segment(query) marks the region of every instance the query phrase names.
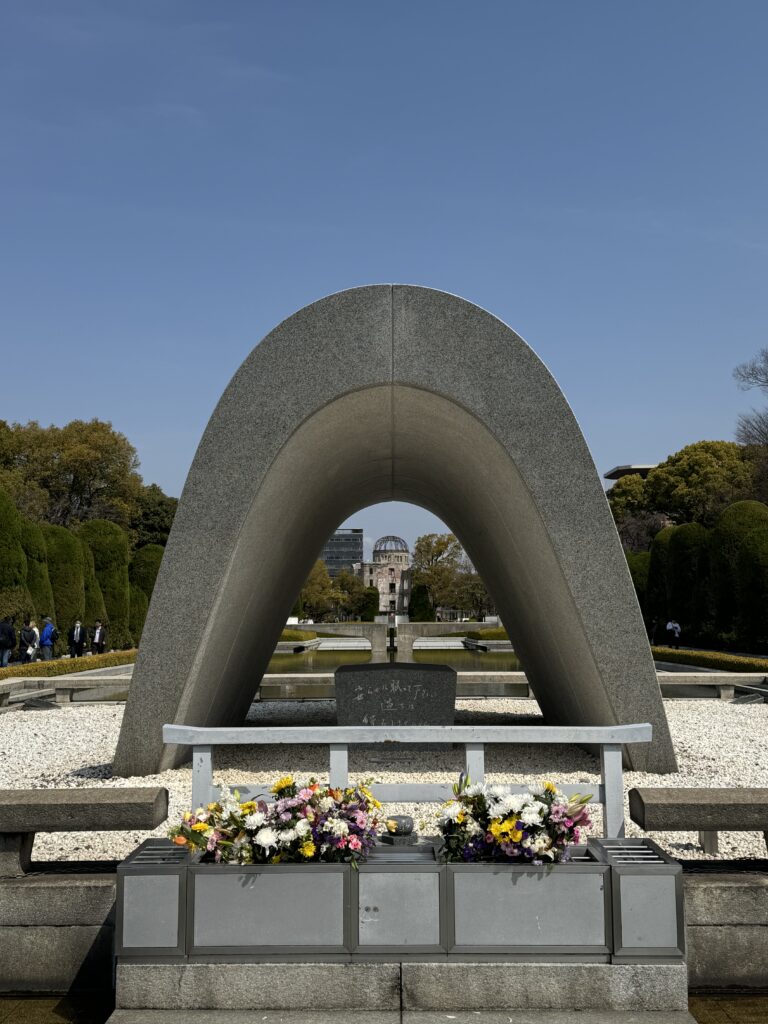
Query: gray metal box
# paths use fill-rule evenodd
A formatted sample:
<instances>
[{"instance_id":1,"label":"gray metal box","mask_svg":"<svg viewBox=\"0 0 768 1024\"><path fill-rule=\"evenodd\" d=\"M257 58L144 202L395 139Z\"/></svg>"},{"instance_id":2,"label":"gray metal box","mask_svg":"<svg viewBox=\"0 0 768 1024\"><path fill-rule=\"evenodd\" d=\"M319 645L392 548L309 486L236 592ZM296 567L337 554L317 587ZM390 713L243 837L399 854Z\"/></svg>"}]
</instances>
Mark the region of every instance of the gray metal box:
<instances>
[{"instance_id":1,"label":"gray metal box","mask_svg":"<svg viewBox=\"0 0 768 1024\"><path fill-rule=\"evenodd\" d=\"M177 956L185 953L186 888L189 859L187 850L162 839L150 839L142 843L117 869L116 953L120 956Z\"/></svg>"},{"instance_id":2,"label":"gray metal box","mask_svg":"<svg viewBox=\"0 0 768 1024\"><path fill-rule=\"evenodd\" d=\"M589 849L610 865L613 913L613 963L680 960L685 954L685 941L682 866L665 853L657 844L647 839L588 839Z\"/></svg>"},{"instance_id":3,"label":"gray metal box","mask_svg":"<svg viewBox=\"0 0 768 1024\"><path fill-rule=\"evenodd\" d=\"M611 892L608 866L586 859L582 862L538 867L522 864L447 864L448 952L456 954L493 954L527 956L541 955L607 961L611 951Z\"/></svg>"},{"instance_id":4,"label":"gray metal box","mask_svg":"<svg viewBox=\"0 0 768 1024\"><path fill-rule=\"evenodd\" d=\"M444 937L441 930L444 924L444 870L435 863L425 865L402 863L383 865L363 864L353 873L353 929L352 944L353 950L371 953L388 953L397 948L407 953L444 951Z\"/></svg>"},{"instance_id":5,"label":"gray metal box","mask_svg":"<svg viewBox=\"0 0 768 1024\"><path fill-rule=\"evenodd\" d=\"M350 868L342 864L233 865L193 864L189 869L187 948L190 955L261 953L289 954L298 952L343 953L347 946L346 909L349 904Z\"/></svg>"}]
</instances>

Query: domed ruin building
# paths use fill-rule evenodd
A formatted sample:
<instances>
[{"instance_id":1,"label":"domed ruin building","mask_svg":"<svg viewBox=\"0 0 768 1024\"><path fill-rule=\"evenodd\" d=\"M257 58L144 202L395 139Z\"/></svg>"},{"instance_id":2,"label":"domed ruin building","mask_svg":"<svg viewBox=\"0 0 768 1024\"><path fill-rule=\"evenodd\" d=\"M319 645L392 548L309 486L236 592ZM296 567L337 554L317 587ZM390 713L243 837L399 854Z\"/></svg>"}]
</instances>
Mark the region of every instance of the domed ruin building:
<instances>
[{"instance_id":1,"label":"domed ruin building","mask_svg":"<svg viewBox=\"0 0 768 1024\"><path fill-rule=\"evenodd\" d=\"M385 536L376 541L373 550L372 561L355 564L355 569L366 587L377 587L380 596L379 613L394 612L398 615L407 615L411 585L411 559L408 545L402 538L395 536Z\"/></svg>"}]
</instances>

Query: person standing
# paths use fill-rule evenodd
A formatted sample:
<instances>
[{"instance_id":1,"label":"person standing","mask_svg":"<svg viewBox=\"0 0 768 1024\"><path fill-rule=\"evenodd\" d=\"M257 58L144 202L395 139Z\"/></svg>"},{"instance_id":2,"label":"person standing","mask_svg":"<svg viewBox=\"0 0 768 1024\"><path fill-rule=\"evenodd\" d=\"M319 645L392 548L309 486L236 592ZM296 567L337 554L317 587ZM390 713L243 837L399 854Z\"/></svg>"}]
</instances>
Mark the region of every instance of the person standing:
<instances>
[{"instance_id":1,"label":"person standing","mask_svg":"<svg viewBox=\"0 0 768 1024\"><path fill-rule=\"evenodd\" d=\"M106 642L106 632L101 620L96 620L92 641L92 649L93 653L98 654L104 653Z\"/></svg>"},{"instance_id":2,"label":"person standing","mask_svg":"<svg viewBox=\"0 0 768 1024\"><path fill-rule=\"evenodd\" d=\"M7 668L11 654L16 645L16 633L13 624L13 620L11 616L6 616L0 623L0 668Z\"/></svg>"},{"instance_id":3,"label":"person standing","mask_svg":"<svg viewBox=\"0 0 768 1024\"><path fill-rule=\"evenodd\" d=\"M20 660L23 665L33 660L37 647L39 635L32 621L27 618L20 632L19 643L19 650Z\"/></svg>"},{"instance_id":4,"label":"person standing","mask_svg":"<svg viewBox=\"0 0 768 1024\"><path fill-rule=\"evenodd\" d=\"M675 619L670 619L666 625L667 641L667 645L679 650L681 630L679 623Z\"/></svg>"},{"instance_id":5,"label":"person standing","mask_svg":"<svg viewBox=\"0 0 768 1024\"><path fill-rule=\"evenodd\" d=\"M57 630L50 617L46 616L43 620L43 628L40 637L39 644L42 660L51 660L53 656L53 647L59 635Z\"/></svg>"},{"instance_id":6,"label":"person standing","mask_svg":"<svg viewBox=\"0 0 768 1024\"><path fill-rule=\"evenodd\" d=\"M79 658L83 656L83 651L86 640L86 629L82 625L78 618L75 623L70 629L68 635L68 642L71 657Z\"/></svg>"}]
</instances>

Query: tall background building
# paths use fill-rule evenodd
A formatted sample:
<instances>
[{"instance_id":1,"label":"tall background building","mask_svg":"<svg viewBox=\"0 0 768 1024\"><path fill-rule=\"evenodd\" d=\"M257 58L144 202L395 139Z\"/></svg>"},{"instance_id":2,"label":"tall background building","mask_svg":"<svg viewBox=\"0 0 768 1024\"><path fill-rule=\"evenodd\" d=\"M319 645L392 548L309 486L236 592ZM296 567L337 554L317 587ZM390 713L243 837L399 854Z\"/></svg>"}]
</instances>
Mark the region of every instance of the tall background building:
<instances>
[{"instance_id":1,"label":"tall background building","mask_svg":"<svg viewBox=\"0 0 768 1024\"><path fill-rule=\"evenodd\" d=\"M353 572L353 566L362 562L363 556L363 529L338 529L327 541L319 557L325 562L329 575L333 578L344 569Z\"/></svg>"},{"instance_id":2,"label":"tall background building","mask_svg":"<svg viewBox=\"0 0 768 1024\"><path fill-rule=\"evenodd\" d=\"M371 562L360 561L354 568L366 587L376 587L380 596L379 613L393 612L399 615L407 615L411 585L411 559L407 543L401 538L394 536L385 536L376 541Z\"/></svg>"}]
</instances>

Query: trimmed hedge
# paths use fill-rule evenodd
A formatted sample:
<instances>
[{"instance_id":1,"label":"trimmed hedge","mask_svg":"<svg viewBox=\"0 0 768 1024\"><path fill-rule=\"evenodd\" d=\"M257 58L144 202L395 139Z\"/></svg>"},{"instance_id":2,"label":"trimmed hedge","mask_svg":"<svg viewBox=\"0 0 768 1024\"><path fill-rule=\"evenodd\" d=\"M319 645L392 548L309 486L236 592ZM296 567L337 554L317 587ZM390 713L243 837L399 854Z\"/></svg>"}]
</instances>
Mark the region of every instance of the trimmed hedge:
<instances>
[{"instance_id":1,"label":"trimmed hedge","mask_svg":"<svg viewBox=\"0 0 768 1024\"><path fill-rule=\"evenodd\" d=\"M465 636L469 639L480 641L485 640L509 640L508 633L504 627L491 627L483 629L475 630L470 630L449 635L460 636Z\"/></svg>"},{"instance_id":2,"label":"trimmed hedge","mask_svg":"<svg viewBox=\"0 0 768 1024\"><path fill-rule=\"evenodd\" d=\"M711 601L709 548L711 532L699 523L686 523L675 528L668 545L667 566L667 590L670 614L681 624L683 637L689 642L711 637L714 623L714 609Z\"/></svg>"},{"instance_id":3,"label":"trimmed hedge","mask_svg":"<svg viewBox=\"0 0 768 1024\"><path fill-rule=\"evenodd\" d=\"M129 623L130 609L130 595L128 571L129 555L129 542L127 534L114 523L103 520L92 520L80 526L79 535L88 545L93 553L96 575L101 588L107 615L107 639L110 646L119 649L132 646Z\"/></svg>"},{"instance_id":4,"label":"trimmed hedge","mask_svg":"<svg viewBox=\"0 0 768 1024\"><path fill-rule=\"evenodd\" d=\"M114 667L134 663L138 652L134 649L118 652L113 652L73 659L67 658L61 658L56 660L35 662L24 665L16 664L9 665L6 669L0 669L0 680L10 678L31 676L32 677L52 677L94 670L98 668Z\"/></svg>"},{"instance_id":5,"label":"trimmed hedge","mask_svg":"<svg viewBox=\"0 0 768 1024\"><path fill-rule=\"evenodd\" d=\"M646 595L646 613L649 621L655 620L664 627L670 616L668 575L669 545L677 527L669 526L661 530L655 537L651 546L648 573Z\"/></svg>"},{"instance_id":6,"label":"trimmed hedge","mask_svg":"<svg viewBox=\"0 0 768 1024\"><path fill-rule=\"evenodd\" d=\"M14 617L16 626L20 627L25 617L34 615L34 606L32 598L27 587L27 558L22 547L21 536L21 519L11 498L4 492L0 490L0 620L9 616Z\"/></svg>"},{"instance_id":7,"label":"trimmed hedge","mask_svg":"<svg viewBox=\"0 0 768 1024\"><path fill-rule=\"evenodd\" d=\"M78 618L87 625L84 618L85 608L83 563L84 557L81 544L77 536L64 527L43 523L40 527L46 546L49 576L53 593L54 609L39 608L38 628L42 631L42 616L49 615L53 618L59 632L59 640L55 648L56 654L67 650L67 632Z\"/></svg>"},{"instance_id":8,"label":"trimmed hedge","mask_svg":"<svg viewBox=\"0 0 768 1024\"><path fill-rule=\"evenodd\" d=\"M729 506L719 517L712 531L712 571L717 633L727 635L733 633L737 625L738 607L738 561L739 551L746 538L757 531L768 531L768 506L758 501L742 501Z\"/></svg>"},{"instance_id":9,"label":"trimmed hedge","mask_svg":"<svg viewBox=\"0 0 768 1024\"><path fill-rule=\"evenodd\" d=\"M628 566L641 609L645 613L646 609L647 589L650 563L650 552L646 551L639 552L625 551Z\"/></svg>"},{"instance_id":10,"label":"trimmed hedge","mask_svg":"<svg viewBox=\"0 0 768 1024\"><path fill-rule=\"evenodd\" d=\"M739 638L749 650L768 650L768 530L764 529L749 534L742 542L737 558L736 622Z\"/></svg>"},{"instance_id":11,"label":"trimmed hedge","mask_svg":"<svg viewBox=\"0 0 768 1024\"><path fill-rule=\"evenodd\" d=\"M287 642L299 642L316 639L318 636L317 632L310 630L305 631L286 628L281 631L280 641Z\"/></svg>"},{"instance_id":12,"label":"trimmed hedge","mask_svg":"<svg viewBox=\"0 0 768 1024\"><path fill-rule=\"evenodd\" d=\"M27 585L35 612L39 616L47 613L55 620L55 604L48 570L47 551L42 531L38 524L22 518L20 524L20 533L21 544L27 559ZM17 627L21 626L22 622L17 622Z\"/></svg>"},{"instance_id":13,"label":"trimmed hedge","mask_svg":"<svg viewBox=\"0 0 768 1024\"><path fill-rule=\"evenodd\" d=\"M134 642L139 644L148 609L149 602L147 597L143 590L134 583L130 583L130 603L129 626L131 635L134 639Z\"/></svg>"},{"instance_id":14,"label":"trimmed hedge","mask_svg":"<svg viewBox=\"0 0 768 1024\"><path fill-rule=\"evenodd\" d=\"M142 590L149 602L151 598L156 579L164 552L164 548L157 544L148 544L134 552L129 565L129 581Z\"/></svg>"},{"instance_id":15,"label":"trimmed hedge","mask_svg":"<svg viewBox=\"0 0 768 1024\"><path fill-rule=\"evenodd\" d=\"M768 659L755 658L714 651L693 651L679 650L662 646L653 646L651 650L656 661L664 661L735 672L768 672Z\"/></svg>"},{"instance_id":16,"label":"trimmed hedge","mask_svg":"<svg viewBox=\"0 0 768 1024\"><path fill-rule=\"evenodd\" d=\"M103 595L95 571L95 566L93 554L90 548L82 538L78 537L83 553L84 601L84 623L90 630L98 619L106 624L107 616Z\"/></svg>"}]
</instances>

